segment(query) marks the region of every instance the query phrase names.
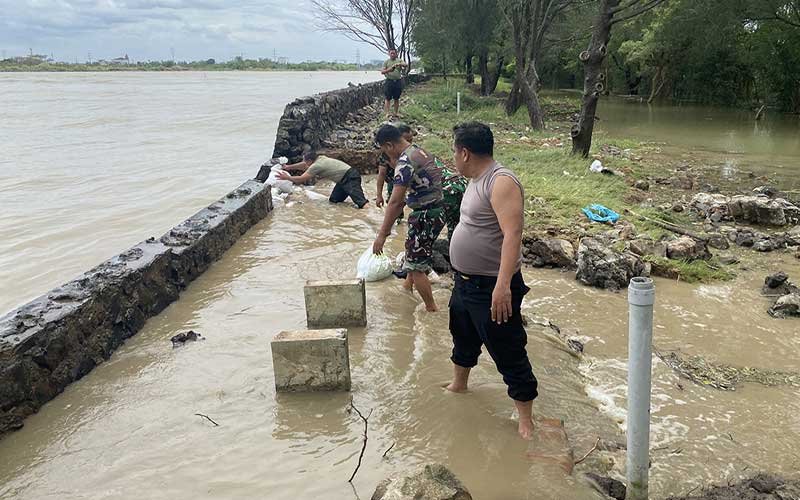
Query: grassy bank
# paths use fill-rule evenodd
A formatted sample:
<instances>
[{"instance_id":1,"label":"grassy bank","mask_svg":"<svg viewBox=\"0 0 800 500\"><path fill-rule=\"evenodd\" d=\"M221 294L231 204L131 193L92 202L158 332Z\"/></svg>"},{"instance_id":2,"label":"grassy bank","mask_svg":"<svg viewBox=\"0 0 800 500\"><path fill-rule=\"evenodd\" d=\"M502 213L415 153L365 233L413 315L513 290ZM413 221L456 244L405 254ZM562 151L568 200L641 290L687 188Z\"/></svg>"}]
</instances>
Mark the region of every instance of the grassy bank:
<instances>
[{"instance_id":1,"label":"grassy bank","mask_svg":"<svg viewBox=\"0 0 800 500\"><path fill-rule=\"evenodd\" d=\"M675 200L675 193L665 189L642 191L632 186L636 181L665 171L651 155L657 146L625 138L611 137L596 131L589 160L570 154L571 142L569 133L572 115L579 110L579 94L543 95L542 102L547 122L546 131L530 130L526 109L521 109L513 116L506 116L502 99L498 97L480 97L473 88L460 81L435 79L412 90L402 111L404 118L420 130L419 143L445 160L452 159L452 126L459 121L477 120L490 124L495 134L495 156L502 163L515 171L523 182L526 193L526 233L566 238L574 243L581 237L610 229L607 225L589 222L580 209L596 202L621 213L630 209L639 214L680 224L690 224L689 216L655 208ZM668 261L684 281L710 281L730 278L732 273L722 270L716 263ZM634 218L637 230L658 238L665 232L659 227ZM620 175L596 174L588 170L593 159L600 159L604 165ZM456 114L457 92L461 92L461 115Z\"/></svg>"}]
</instances>

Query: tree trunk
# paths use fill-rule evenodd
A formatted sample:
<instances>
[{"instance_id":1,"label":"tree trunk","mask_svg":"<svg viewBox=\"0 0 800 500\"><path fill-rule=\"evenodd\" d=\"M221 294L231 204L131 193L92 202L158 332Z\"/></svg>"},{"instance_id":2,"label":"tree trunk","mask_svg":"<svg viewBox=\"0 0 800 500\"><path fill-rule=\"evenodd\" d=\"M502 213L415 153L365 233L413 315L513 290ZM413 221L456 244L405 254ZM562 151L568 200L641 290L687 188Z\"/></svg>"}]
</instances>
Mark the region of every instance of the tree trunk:
<instances>
[{"instance_id":1,"label":"tree trunk","mask_svg":"<svg viewBox=\"0 0 800 500\"><path fill-rule=\"evenodd\" d=\"M494 72L490 73L490 79L487 85L487 93L484 95L490 95L494 93L496 89L503 69L504 58L502 55L497 58L496 65Z\"/></svg>"},{"instance_id":2,"label":"tree trunk","mask_svg":"<svg viewBox=\"0 0 800 500\"><path fill-rule=\"evenodd\" d=\"M490 76L488 66L488 53L483 52L479 55L479 59L478 61L480 77L481 81L480 86L480 92L481 96L485 96L489 95L488 89L490 84Z\"/></svg>"},{"instance_id":3,"label":"tree trunk","mask_svg":"<svg viewBox=\"0 0 800 500\"><path fill-rule=\"evenodd\" d=\"M465 59L466 79L466 84L474 84L474 75L472 59L473 59L472 55L467 55Z\"/></svg>"},{"instance_id":4,"label":"tree trunk","mask_svg":"<svg viewBox=\"0 0 800 500\"><path fill-rule=\"evenodd\" d=\"M513 116L522 105L522 98L520 78L516 75L510 92L506 99L505 106L506 115Z\"/></svg>"},{"instance_id":5,"label":"tree trunk","mask_svg":"<svg viewBox=\"0 0 800 500\"><path fill-rule=\"evenodd\" d=\"M647 102L649 105L656 98L661 91L665 84L666 80L663 67L659 66L654 74L651 86L651 92Z\"/></svg>"},{"instance_id":6,"label":"tree trunk","mask_svg":"<svg viewBox=\"0 0 800 500\"><path fill-rule=\"evenodd\" d=\"M531 126L534 130L540 130L544 129L544 117L538 97L539 78L535 68L535 61L529 61L527 74L522 83L522 97L528 110L529 119Z\"/></svg>"},{"instance_id":7,"label":"tree trunk","mask_svg":"<svg viewBox=\"0 0 800 500\"><path fill-rule=\"evenodd\" d=\"M611 33L611 24L613 16L611 10L619 5L620 0L601 0L599 13L594 23L592 34L588 48L578 56L584 67L584 89L580 114L577 122L573 126L571 131L572 143L572 154L578 154L584 157L588 157L591 146L596 111L599 98L606 88L607 81L606 75L603 71L603 63L607 54L607 48Z\"/></svg>"},{"instance_id":8,"label":"tree trunk","mask_svg":"<svg viewBox=\"0 0 800 500\"><path fill-rule=\"evenodd\" d=\"M510 116L514 115L523 103L523 98L522 93L527 70L528 63L525 50L521 40L515 36L515 45L516 67L513 85L511 90L506 100L505 107L506 114Z\"/></svg>"}]
</instances>

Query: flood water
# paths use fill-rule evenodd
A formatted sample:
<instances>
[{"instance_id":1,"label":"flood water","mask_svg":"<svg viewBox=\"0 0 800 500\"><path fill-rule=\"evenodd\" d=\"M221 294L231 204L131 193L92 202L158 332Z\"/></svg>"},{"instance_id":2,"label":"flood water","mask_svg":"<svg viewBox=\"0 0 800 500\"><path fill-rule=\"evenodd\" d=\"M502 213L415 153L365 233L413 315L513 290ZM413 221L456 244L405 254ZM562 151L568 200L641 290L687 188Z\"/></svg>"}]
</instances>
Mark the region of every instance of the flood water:
<instances>
[{"instance_id":1,"label":"flood water","mask_svg":"<svg viewBox=\"0 0 800 500\"><path fill-rule=\"evenodd\" d=\"M379 79L375 72L251 72L130 73L0 73L0 283L15 283L0 292L0 311L9 310L72 278L109 257L153 235L159 235L253 175L261 163L271 155L279 119L287 103L297 97Z\"/></svg>"},{"instance_id":2,"label":"flood water","mask_svg":"<svg viewBox=\"0 0 800 500\"><path fill-rule=\"evenodd\" d=\"M0 499L164 498L366 499L385 475L419 463L445 462L465 483L477 500L601 498L575 477L566 475L555 465L527 458L547 451L547 443L520 441L504 385L487 358L473 372L470 394L451 395L441 388L451 374L447 313L428 314L416 298L403 292L397 279L367 285L368 326L349 330L353 390L351 394L275 395L269 341L278 331L304 328L303 282L354 276L356 259L370 245L383 214L373 207L361 212L345 205L331 206L300 191L245 235L226 255L109 359L26 421L24 428L0 440ZM2 205L12 195L11 211L19 220L0 219L2 254L2 282L16 285L0 289L0 299L11 305L58 283L63 276L46 273L65 265L76 267L64 280L151 234L157 234L236 185L253 172L274 138L275 118L298 89L288 89L271 122L240 95L260 95L270 74L208 74L232 90L212 96L199 90L184 102L181 126L159 134L158 127L178 116L155 106L136 120L153 133L137 147L116 144L125 151L114 163L121 187L103 170L106 159L115 158L114 143L83 147L84 135L48 130L13 147L2 141ZM686 492L701 484L737 479L761 470L791 475L800 470L800 388L747 384L732 392L721 392L682 380L657 359L654 364L651 492L654 499ZM534 408L538 416L563 419L576 458L589 450L597 437L624 441L627 296L583 287L568 272L525 270L530 288L523 312L534 321L548 319L566 331L577 331L586 344L585 356L578 361L545 338L543 328L530 325L528 348L541 391ZM781 268L800 281L800 262L788 255L750 261L734 282L697 286L657 279L654 342L661 350L677 349L718 363L800 372L798 321L771 319L759 290L765 274ZM73 182L47 182L30 158L46 149L48 133L75 147L65 164L86 164L88 180L77 183L67 169L49 171ZM351 395L361 411L371 411L368 448L352 489L347 482L360 452L363 424L346 410ZM43 81L48 94L58 95L57 75L10 75L18 89ZM207 339L173 350L169 337L192 328ZM171 175L163 160L189 154L195 146L203 151ZM624 469L624 453L598 454L618 478ZM449 296L447 281L434 286L438 303L445 306ZM2 122L2 137L35 124ZM386 246L390 254L402 250L402 227ZM200 101L216 111L218 119L207 123ZM13 189L7 185L7 177L27 180ZM54 115L80 112L51 105ZM85 97L85 106L103 110L105 106ZM228 141L235 153L210 143ZM191 123L198 123L201 141L191 133ZM150 74L119 76L137 82ZM230 163L208 159L230 153ZM74 76L115 80L118 75ZM116 90L133 100L137 90ZM217 428L196 413L207 415L220 424ZM242 137L229 131L242 122ZM106 228L92 218L108 216ZM322 185L314 189L325 195L331 187Z\"/></svg>"},{"instance_id":3,"label":"flood water","mask_svg":"<svg viewBox=\"0 0 800 500\"><path fill-rule=\"evenodd\" d=\"M755 112L747 110L702 106L690 104L674 105L641 103L621 98L602 98L598 111L598 129L616 137L658 143L672 157L685 158L692 154L709 164L718 166L723 173L732 173L738 170L752 171L760 175L772 176L780 180L783 189L800 189L800 116L767 110L761 120L755 122Z\"/></svg>"}]
</instances>

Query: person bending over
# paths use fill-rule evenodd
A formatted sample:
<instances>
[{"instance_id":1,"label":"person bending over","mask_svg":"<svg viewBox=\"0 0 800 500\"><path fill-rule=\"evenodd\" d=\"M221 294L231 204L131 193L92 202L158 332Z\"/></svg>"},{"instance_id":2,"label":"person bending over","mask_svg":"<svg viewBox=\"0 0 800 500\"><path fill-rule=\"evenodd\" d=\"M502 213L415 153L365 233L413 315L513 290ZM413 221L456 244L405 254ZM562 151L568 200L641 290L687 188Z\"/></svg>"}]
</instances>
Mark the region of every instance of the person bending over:
<instances>
[{"instance_id":1,"label":"person bending over","mask_svg":"<svg viewBox=\"0 0 800 500\"><path fill-rule=\"evenodd\" d=\"M415 287L425 303L427 310L432 312L437 310L427 273L431 270L433 251L433 244L438 237L445 224L442 203L442 173L431 154L405 140L397 127L388 124L380 127L376 134L375 141L395 166L394 187L384 215L384 220L373 245L374 254L381 254L386 240L391 233L394 222L403 209L405 203L412 211L408 219L408 230L405 246L405 261L403 269L407 271L411 284Z\"/></svg>"},{"instance_id":2,"label":"person bending over","mask_svg":"<svg viewBox=\"0 0 800 500\"><path fill-rule=\"evenodd\" d=\"M472 122L454 127L454 159L457 171L470 180L461 205L461 219L453 234L450 246L450 259L456 277L449 310L449 325L453 342L451 361L454 365L454 379L446 388L454 392L467 392L470 369L476 365L484 345L508 388L507 392L514 402L519 415L518 433L525 439L530 439L533 431L532 403L538 394L538 383L533 373L526 349L527 337L520 310L523 297L528 291L521 272L521 241L524 219L524 193L520 182L513 172L493 159L493 135L489 127L482 123Z\"/></svg>"},{"instance_id":3,"label":"person bending over","mask_svg":"<svg viewBox=\"0 0 800 500\"><path fill-rule=\"evenodd\" d=\"M309 151L304 154L302 162L286 165L283 169L302 172L301 175L293 176L286 172L279 173L279 179L288 180L296 184L303 184L311 180L326 179L335 183L334 187L329 199L332 203L343 203L349 196L359 209L363 208L368 202L363 192L360 173L354 168L342 161L318 154L314 151Z\"/></svg>"}]
</instances>

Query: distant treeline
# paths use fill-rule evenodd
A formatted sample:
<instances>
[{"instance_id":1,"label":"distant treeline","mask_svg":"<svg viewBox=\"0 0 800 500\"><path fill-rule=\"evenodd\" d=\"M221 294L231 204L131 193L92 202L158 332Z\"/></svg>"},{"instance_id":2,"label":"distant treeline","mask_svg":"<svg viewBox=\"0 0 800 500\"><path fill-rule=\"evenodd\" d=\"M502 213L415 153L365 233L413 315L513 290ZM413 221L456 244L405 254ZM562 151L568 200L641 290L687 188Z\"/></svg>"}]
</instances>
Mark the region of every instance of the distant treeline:
<instances>
[{"instance_id":1,"label":"distant treeline","mask_svg":"<svg viewBox=\"0 0 800 500\"><path fill-rule=\"evenodd\" d=\"M247 59L239 57L225 62L218 62L213 59L198 61L153 61L129 63L124 64L102 61L87 63L70 63L49 61L34 57L0 60L0 72L45 72L116 71L344 71L377 70L377 65L361 65L321 61L315 62L291 63L281 63L266 59Z\"/></svg>"}]
</instances>

